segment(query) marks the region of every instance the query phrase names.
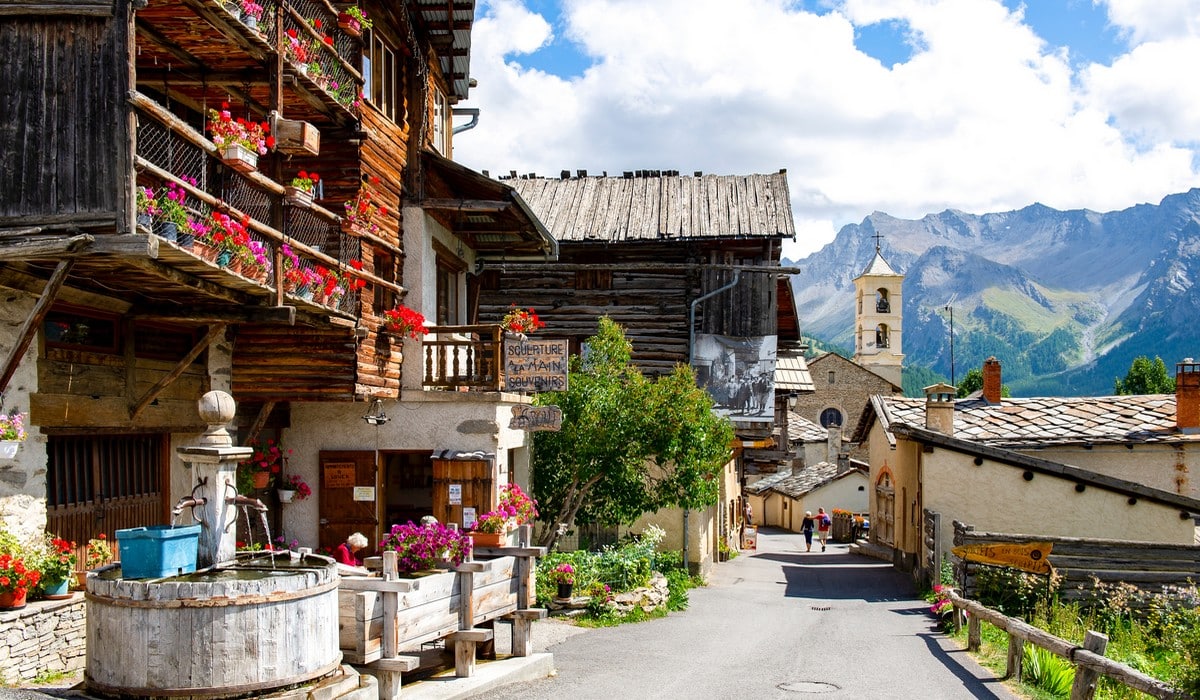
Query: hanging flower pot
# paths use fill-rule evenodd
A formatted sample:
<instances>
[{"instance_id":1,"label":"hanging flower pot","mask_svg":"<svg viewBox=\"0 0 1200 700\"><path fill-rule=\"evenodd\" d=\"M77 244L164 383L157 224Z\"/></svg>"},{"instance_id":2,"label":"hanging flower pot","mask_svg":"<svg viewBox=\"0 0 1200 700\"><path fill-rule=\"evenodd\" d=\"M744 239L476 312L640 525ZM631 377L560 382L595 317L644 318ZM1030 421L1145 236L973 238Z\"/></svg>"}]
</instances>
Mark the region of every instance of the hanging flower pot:
<instances>
[{"instance_id":1,"label":"hanging flower pot","mask_svg":"<svg viewBox=\"0 0 1200 700\"><path fill-rule=\"evenodd\" d=\"M4 440L0 442L0 457L7 459L14 458L18 452L22 441L14 440Z\"/></svg>"},{"instance_id":2,"label":"hanging flower pot","mask_svg":"<svg viewBox=\"0 0 1200 700\"><path fill-rule=\"evenodd\" d=\"M284 186L284 194L286 202L294 206L300 207L305 209L310 208L313 202L313 195L311 191L307 191L293 186Z\"/></svg>"},{"instance_id":3,"label":"hanging flower pot","mask_svg":"<svg viewBox=\"0 0 1200 700\"><path fill-rule=\"evenodd\" d=\"M258 154L240 144L234 143L223 146L219 151L222 162L226 165L239 172L246 173L257 171Z\"/></svg>"},{"instance_id":4,"label":"hanging flower pot","mask_svg":"<svg viewBox=\"0 0 1200 700\"><path fill-rule=\"evenodd\" d=\"M294 501L296 494L296 490L292 489L285 489L281 488L276 490L280 503L291 503Z\"/></svg>"},{"instance_id":5,"label":"hanging flower pot","mask_svg":"<svg viewBox=\"0 0 1200 700\"><path fill-rule=\"evenodd\" d=\"M253 473L253 484L255 489L263 489L269 486L271 478L271 474L269 471L261 470Z\"/></svg>"}]
</instances>

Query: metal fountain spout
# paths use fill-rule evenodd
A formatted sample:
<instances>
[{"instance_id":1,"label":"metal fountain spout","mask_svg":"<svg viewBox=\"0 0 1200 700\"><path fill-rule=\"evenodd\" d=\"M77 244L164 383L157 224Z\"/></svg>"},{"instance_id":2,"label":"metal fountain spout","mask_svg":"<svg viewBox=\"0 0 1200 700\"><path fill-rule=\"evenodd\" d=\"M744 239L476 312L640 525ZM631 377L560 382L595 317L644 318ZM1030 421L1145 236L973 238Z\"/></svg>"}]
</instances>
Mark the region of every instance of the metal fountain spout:
<instances>
[{"instance_id":1,"label":"metal fountain spout","mask_svg":"<svg viewBox=\"0 0 1200 700\"><path fill-rule=\"evenodd\" d=\"M259 499L240 494L226 497L226 503L236 506L250 507L260 512L266 512L269 508Z\"/></svg>"},{"instance_id":2,"label":"metal fountain spout","mask_svg":"<svg viewBox=\"0 0 1200 700\"><path fill-rule=\"evenodd\" d=\"M172 515L178 517L184 508L190 508L194 509L199 506L203 506L207 501L204 497L188 496L180 499L172 510ZM196 517L193 512L193 515L199 523L200 518Z\"/></svg>"}]
</instances>

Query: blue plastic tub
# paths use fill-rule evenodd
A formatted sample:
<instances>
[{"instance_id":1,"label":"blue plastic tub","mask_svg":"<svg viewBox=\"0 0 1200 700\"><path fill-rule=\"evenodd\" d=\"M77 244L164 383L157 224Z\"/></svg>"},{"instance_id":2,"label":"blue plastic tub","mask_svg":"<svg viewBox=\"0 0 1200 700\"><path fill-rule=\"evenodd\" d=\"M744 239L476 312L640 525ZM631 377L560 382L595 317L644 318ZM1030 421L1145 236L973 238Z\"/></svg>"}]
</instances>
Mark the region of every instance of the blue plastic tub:
<instances>
[{"instance_id":1,"label":"blue plastic tub","mask_svg":"<svg viewBox=\"0 0 1200 700\"><path fill-rule=\"evenodd\" d=\"M117 530L116 535L118 542L122 577L131 579L148 578L160 578L195 572L198 550L198 539L201 528L200 523L186 526L174 526L161 525Z\"/></svg>"}]
</instances>

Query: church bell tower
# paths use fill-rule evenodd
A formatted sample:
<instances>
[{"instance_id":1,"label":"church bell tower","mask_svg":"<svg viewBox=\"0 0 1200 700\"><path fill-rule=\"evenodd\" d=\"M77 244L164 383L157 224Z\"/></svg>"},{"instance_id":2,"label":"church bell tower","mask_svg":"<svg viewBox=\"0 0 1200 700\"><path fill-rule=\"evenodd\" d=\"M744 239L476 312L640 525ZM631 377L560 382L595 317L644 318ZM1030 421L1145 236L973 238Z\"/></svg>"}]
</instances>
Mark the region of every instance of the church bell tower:
<instances>
[{"instance_id":1,"label":"church bell tower","mask_svg":"<svg viewBox=\"0 0 1200 700\"><path fill-rule=\"evenodd\" d=\"M852 359L857 364L887 379L897 386L902 386L902 287L904 276L894 271L880 253L880 235L876 234L875 254L870 264L854 281L856 291L855 336L855 353Z\"/></svg>"}]
</instances>

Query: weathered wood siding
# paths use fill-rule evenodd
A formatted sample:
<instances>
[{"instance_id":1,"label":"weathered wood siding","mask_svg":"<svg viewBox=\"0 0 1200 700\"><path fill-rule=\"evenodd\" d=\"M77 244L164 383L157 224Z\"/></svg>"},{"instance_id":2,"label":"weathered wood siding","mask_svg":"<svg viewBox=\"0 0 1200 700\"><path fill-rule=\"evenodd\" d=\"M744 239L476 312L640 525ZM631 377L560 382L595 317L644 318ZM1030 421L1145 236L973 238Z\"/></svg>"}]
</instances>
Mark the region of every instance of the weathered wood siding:
<instances>
[{"instance_id":1,"label":"weathered wood siding","mask_svg":"<svg viewBox=\"0 0 1200 700\"><path fill-rule=\"evenodd\" d=\"M510 271L485 271L480 297L479 323L497 323L512 303L534 308L547 327L540 333L572 339L573 345L595 334L599 317L606 315L624 327L633 347L633 360L649 373L669 372L675 364L688 362L690 302L732 281L733 271L685 267L689 263L729 261L748 265L772 265L769 240L735 240L709 243L666 243L632 242L617 246L588 243L561 243L559 265L526 266ZM773 274L743 272L736 287L702 302L696 310L696 332L738 336L774 335L776 327L776 283ZM594 284L597 275L568 267L572 265L594 265L602 282Z\"/></svg>"},{"instance_id":2,"label":"weathered wood siding","mask_svg":"<svg viewBox=\"0 0 1200 700\"><path fill-rule=\"evenodd\" d=\"M238 402L283 401L353 400L355 393L357 343L351 328L334 327L322 329L302 327L247 325L239 328L234 345L232 382L233 396Z\"/></svg>"},{"instance_id":3,"label":"weathered wood siding","mask_svg":"<svg viewBox=\"0 0 1200 700\"><path fill-rule=\"evenodd\" d=\"M3 108L0 131L0 225L37 224L115 225L124 206L130 171L129 132L125 95L129 89L127 48L128 0L115 0L115 15L96 15L97 3L56 4L53 13L0 13L0 97ZM23 7L36 11L36 3Z\"/></svg>"}]
</instances>

